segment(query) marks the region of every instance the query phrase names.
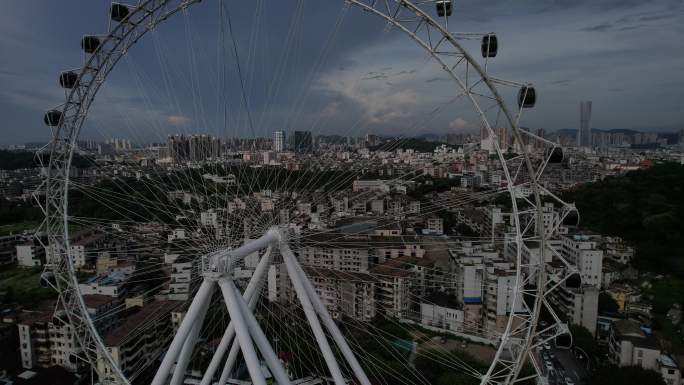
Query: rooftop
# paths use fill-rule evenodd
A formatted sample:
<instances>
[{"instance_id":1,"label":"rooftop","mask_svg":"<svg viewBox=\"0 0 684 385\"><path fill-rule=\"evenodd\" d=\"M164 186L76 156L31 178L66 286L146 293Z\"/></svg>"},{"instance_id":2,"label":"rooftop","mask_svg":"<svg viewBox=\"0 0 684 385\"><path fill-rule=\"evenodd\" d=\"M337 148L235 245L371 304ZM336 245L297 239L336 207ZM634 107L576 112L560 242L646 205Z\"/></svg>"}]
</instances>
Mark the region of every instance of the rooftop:
<instances>
[{"instance_id":1,"label":"rooftop","mask_svg":"<svg viewBox=\"0 0 684 385\"><path fill-rule=\"evenodd\" d=\"M89 295L83 295L83 299L86 307L90 308L94 308L110 303L117 301L113 297L105 295L95 294Z\"/></svg>"},{"instance_id":2,"label":"rooftop","mask_svg":"<svg viewBox=\"0 0 684 385\"><path fill-rule=\"evenodd\" d=\"M650 335L646 335L636 322L629 320L619 320L613 323L613 328L617 339L619 340L630 341L634 346L647 349L656 350L660 350L661 348L660 344L656 337Z\"/></svg>"},{"instance_id":3,"label":"rooftop","mask_svg":"<svg viewBox=\"0 0 684 385\"><path fill-rule=\"evenodd\" d=\"M318 277L336 279L343 280L347 282L370 282L377 281L377 278L370 274L358 272L345 272L336 270L320 268L316 267L308 267L302 267L309 277Z\"/></svg>"},{"instance_id":4,"label":"rooftop","mask_svg":"<svg viewBox=\"0 0 684 385\"><path fill-rule=\"evenodd\" d=\"M438 306L455 309L460 309L462 306L457 297L455 296L440 292L433 292L425 297L425 301L432 303Z\"/></svg>"},{"instance_id":5,"label":"rooftop","mask_svg":"<svg viewBox=\"0 0 684 385\"><path fill-rule=\"evenodd\" d=\"M150 328L155 328L157 323L149 322L154 319L159 319L170 314L176 307L180 306L183 302L177 301L162 300L152 302L144 306L138 311L132 314L125 319L123 323L108 333L104 338L105 345L110 347L122 345L132 333L139 335L141 331L141 325Z\"/></svg>"}]
</instances>

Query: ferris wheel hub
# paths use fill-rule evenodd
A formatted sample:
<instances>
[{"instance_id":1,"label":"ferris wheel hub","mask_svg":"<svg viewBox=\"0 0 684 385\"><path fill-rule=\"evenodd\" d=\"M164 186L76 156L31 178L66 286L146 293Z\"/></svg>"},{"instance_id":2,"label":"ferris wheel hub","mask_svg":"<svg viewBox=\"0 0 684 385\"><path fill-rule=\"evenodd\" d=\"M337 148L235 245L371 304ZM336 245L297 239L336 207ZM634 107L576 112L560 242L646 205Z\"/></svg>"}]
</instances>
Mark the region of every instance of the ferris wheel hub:
<instances>
[{"instance_id":1,"label":"ferris wheel hub","mask_svg":"<svg viewBox=\"0 0 684 385\"><path fill-rule=\"evenodd\" d=\"M286 242L287 237L286 233L283 229L273 226L264 235L257 239L248 242L236 249L226 249L215 251L206 255L201 258L201 265L202 275L206 278L214 280L227 276L231 274L236 264L247 256L261 249L274 245L280 245Z\"/></svg>"}]
</instances>

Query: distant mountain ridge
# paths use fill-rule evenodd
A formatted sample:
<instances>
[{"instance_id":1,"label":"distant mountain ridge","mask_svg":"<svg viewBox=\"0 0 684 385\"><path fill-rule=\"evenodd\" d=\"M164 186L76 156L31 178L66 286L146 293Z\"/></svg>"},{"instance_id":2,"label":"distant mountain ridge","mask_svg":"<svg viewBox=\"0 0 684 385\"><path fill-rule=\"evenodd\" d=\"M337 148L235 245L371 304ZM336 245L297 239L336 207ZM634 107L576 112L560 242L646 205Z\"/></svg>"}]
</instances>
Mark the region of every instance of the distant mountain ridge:
<instances>
[{"instance_id":1,"label":"distant mountain ridge","mask_svg":"<svg viewBox=\"0 0 684 385\"><path fill-rule=\"evenodd\" d=\"M608 130L592 128L592 132L611 133L620 133L628 135L632 135L640 133L645 131L640 131L629 129L608 129ZM560 129L555 132L562 135L572 136L576 135L578 130L576 129Z\"/></svg>"}]
</instances>

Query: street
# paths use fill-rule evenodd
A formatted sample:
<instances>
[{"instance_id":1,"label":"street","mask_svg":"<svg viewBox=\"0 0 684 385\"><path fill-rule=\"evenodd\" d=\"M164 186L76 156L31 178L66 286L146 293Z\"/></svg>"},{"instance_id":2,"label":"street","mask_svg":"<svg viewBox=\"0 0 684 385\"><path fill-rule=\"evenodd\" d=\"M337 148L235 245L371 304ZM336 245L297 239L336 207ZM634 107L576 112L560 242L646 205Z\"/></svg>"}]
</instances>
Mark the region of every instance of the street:
<instances>
[{"instance_id":1,"label":"street","mask_svg":"<svg viewBox=\"0 0 684 385\"><path fill-rule=\"evenodd\" d=\"M551 342L538 349L537 356L543 371L546 374L551 385L582 385L588 374L583 362L579 361L574 355L572 350L568 349L562 349L556 348Z\"/></svg>"}]
</instances>

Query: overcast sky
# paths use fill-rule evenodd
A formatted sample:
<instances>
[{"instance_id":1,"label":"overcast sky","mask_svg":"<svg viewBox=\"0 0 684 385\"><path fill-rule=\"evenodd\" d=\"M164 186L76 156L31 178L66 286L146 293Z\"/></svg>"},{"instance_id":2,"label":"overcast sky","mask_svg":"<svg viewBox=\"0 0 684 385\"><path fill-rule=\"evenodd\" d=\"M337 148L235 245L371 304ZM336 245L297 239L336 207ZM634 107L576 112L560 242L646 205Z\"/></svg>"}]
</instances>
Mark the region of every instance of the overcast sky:
<instances>
[{"instance_id":1,"label":"overcast sky","mask_svg":"<svg viewBox=\"0 0 684 385\"><path fill-rule=\"evenodd\" d=\"M290 0L224 1L234 34L229 34L227 15L219 22L219 0L205 1L176 16L145 37L118 65L96 99L81 137L86 138L128 137L138 141L162 140L169 133L204 132L222 136L268 136L275 129L307 129L317 133L350 135L464 132L477 129L472 108L464 103L447 104L457 93L455 84L404 34L389 28L378 18L353 8L345 12L340 1L301 1ZM623 128L664 131L684 129L684 0L557 0L462 0L454 2L454 13L449 22L450 30L461 32L496 32L500 43L499 55L488 63L488 71L498 78L534 83L539 95L538 105L524 115L523 125L553 130L578 126L580 100L593 100L592 127L603 129ZM48 140L49 131L42 123L43 112L65 101L57 81L61 70L81 67L84 57L78 44L83 34L106 32L109 2L97 0L4 0L0 21L0 75L0 145ZM479 55L477 42L467 47Z\"/></svg>"}]
</instances>

